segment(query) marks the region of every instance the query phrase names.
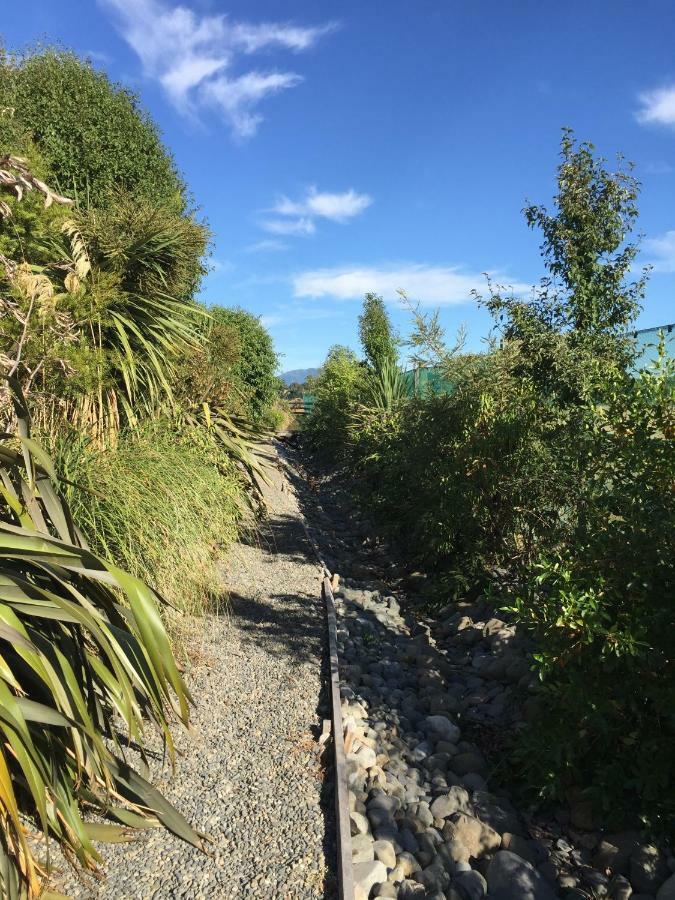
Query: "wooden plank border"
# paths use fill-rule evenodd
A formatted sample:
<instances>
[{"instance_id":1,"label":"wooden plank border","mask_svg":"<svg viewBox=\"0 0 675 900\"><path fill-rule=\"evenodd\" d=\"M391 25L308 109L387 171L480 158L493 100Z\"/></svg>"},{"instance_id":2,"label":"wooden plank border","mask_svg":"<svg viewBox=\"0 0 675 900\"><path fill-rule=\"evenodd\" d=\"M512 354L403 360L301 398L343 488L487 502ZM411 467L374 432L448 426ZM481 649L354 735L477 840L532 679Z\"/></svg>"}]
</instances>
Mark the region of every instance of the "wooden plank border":
<instances>
[{"instance_id":1,"label":"wooden plank border","mask_svg":"<svg viewBox=\"0 0 675 900\"><path fill-rule=\"evenodd\" d=\"M348 789L341 705L337 641L337 618L334 598L329 577L325 576L322 583L322 592L325 603L328 632L331 691L333 741L335 758L335 796L337 835L338 894L340 900L354 900L354 888Z\"/></svg>"}]
</instances>

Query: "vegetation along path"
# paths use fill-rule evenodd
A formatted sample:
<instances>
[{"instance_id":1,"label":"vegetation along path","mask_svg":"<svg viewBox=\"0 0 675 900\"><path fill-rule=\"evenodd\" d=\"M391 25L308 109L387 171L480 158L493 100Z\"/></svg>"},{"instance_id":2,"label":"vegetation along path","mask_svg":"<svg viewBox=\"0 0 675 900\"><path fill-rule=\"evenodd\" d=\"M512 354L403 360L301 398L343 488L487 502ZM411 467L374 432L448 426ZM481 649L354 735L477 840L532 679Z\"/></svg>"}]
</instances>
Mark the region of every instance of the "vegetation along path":
<instances>
[{"instance_id":1,"label":"vegetation along path","mask_svg":"<svg viewBox=\"0 0 675 900\"><path fill-rule=\"evenodd\" d=\"M105 849L106 881L100 884L70 882L66 891L79 898L223 898L248 897L321 898L334 896L333 788L320 765L318 739L323 718L329 717L329 707L324 709L325 672L324 667L325 621L320 593L319 570L305 534L294 494L270 453L271 483L266 492L270 519L255 540L233 547L222 575L231 600L231 615L194 622L197 638L188 643L194 667L187 681L196 705L192 717L197 740L184 733L178 736L179 763L175 777L156 760L155 782L190 822L214 840L209 858L162 830L150 831L148 839Z\"/></svg>"}]
</instances>

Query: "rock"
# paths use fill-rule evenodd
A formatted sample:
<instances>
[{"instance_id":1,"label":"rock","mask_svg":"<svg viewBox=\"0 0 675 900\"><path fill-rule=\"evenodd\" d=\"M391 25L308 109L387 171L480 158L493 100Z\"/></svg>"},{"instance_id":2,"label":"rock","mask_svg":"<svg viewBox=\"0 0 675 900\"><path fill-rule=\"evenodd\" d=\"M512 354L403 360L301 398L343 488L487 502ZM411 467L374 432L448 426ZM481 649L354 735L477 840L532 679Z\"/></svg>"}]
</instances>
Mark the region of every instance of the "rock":
<instances>
[{"instance_id":1,"label":"rock","mask_svg":"<svg viewBox=\"0 0 675 900\"><path fill-rule=\"evenodd\" d=\"M397 867L400 867L403 873L405 879L414 873L421 870L421 867L413 854L407 851L402 851L397 858Z\"/></svg>"},{"instance_id":2,"label":"rock","mask_svg":"<svg viewBox=\"0 0 675 900\"><path fill-rule=\"evenodd\" d=\"M417 882L424 885L428 893L432 893L445 890L450 884L450 877L442 865L436 863L428 866L420 872L415 873L414 877Z\"/></svg>"},{"instance_id":3,"label":"rock","mask_svg":"<svg viewBox=\"0 0 675 900\"><path fill-rule=\"evenodd\" d=\"M369 832L369 822L365 815L355 811L350 813L351 835L366 834Z\"/></svg>"},{"instance_id":4,"label":"rock","mask_svg":"<svg viewBox=\"0 0 675 900\"><path fill-rule=\"evenodd\" d=\"M385 882L377 887L375 891L375 897L392 898L392 900L397 897L398 892L396 886L390 882Z\"/></svg>"},{"instance_id":5,"label":"rock","mask_svg":"<svg viewBox=\"0 0 675 900\"><path fill-rule=\"evenodd\" d=\"M426 730L436 735L447 742L454 744L460 739L460 729L449 720L445 715L429 715L425 720Z\"/></svg>"},{"instance_id":6,"label":"rock","mask_svg":"<svg viewBox=\"0 0 675 900\"><path fill-rule=\"evenodd\" d=\"M632 897L633 891L628 879L620 875L611 880L609 895L612 900L628 900ZM675 893L670 899L671 900L675 900Z\"/></svg>"},{"instance_id":7,"label":"rock","mask_svg":"<svg viewBox=\"0 0 675 900\"><path fill-rule=\"evenodd\" d=\"M431 805L430 809L431 813L435 819L445 819L454 813L459 812L469 813L472 811L467 790L459 786L453 786L447 793L436 798Z\"/></svg>"},{"instance_id":8,"label":"rock","mask_svg":"<svg viewBox=\"0 0 675 900\"><path fill-rule=\"evenodd\" d=\"M675 900L675 875L672 875L661 885L656 895L656 900Z\"/></svg>"},{"instance_id":9,"label":"rock","mask_svg":"<svg viewBox=\"0 0 675 900\"><path fill-rule=\"evenodd\" d=\"M502 849L512 851L535 867L540 861L539 855L536 851L531 842L520 836L509 832L505 832L502 837Z\"/></svg>"},{"instance_id":10,"label":"rock","mask_svg":"<svg viewBox=\"0 0 675 900\"><path fill-rule=\"evenodd\" d=\"M460 753L454 756L451 763L452 769L457 775L462 776L472 773L484 774L488 768L485 760L481 754L477 752Z\"/></svg>"},{"instance_id":11,"label":"rock","mask_svg":"<svg viewBox=\"0 0 675 900\"><path fill-rule=\"evenodd\" d=\"M361 862L354 865L353 869L355 886L358 886L365 894L367 898L373 886L387 881L387 873L386 868L380 860Z\"/></svg>"},{"instance_id":12,"label":"rock","mask_svg":"<svg viewBox=\"0 0 675 900\"><path fill-rule=\"evenodd\" d=\"M476 817L487 824L500 834L507 832L514 834L522 834L522 828L518 815L510 803L505 799L496 797L489 793L481 791L474 791L472 799Z\"/></svg>"},{"instance_id":13,"label":"rock","mask_svg":"<svg viewBox=\"0 0 675 900\"><path fill-rule=\"evenodd\" d=\"M367 770L376 764L376 752L368 746L361 746L355 753L350 755L350 757L356 760L362 768Z\"/></svg>"},{"instance_id":14,"label":"rock","mask_svg":"<svg viewBox=\"0 0 675 900\"><path fill-rule=\"evenodd\" d=\"M554 900L555 894L544 879L534 867L517 855L507 850L499 850L490 862L487 872L487 880L490 900Z\"/></svg>"},{"instance_id":15,"label":"rock","mask_svg":"<svg viewBox=\"0 0 675 900\"><path fill-rule=\"evenodd\" d=\"M477 773L472 772L462 776L462 783L469 791L487 791L487 784L484 778Z\"/></svg>"},{"instance_id":16,"label":"rock","mask_svg":"<svg viewBox=\"0 0 675 900\"><path fill-rule=\"evenodd\" d=\"M630 881L633 887L644 893L655 893L669 875L669 870L663 858L656 847L648 845L641 845L632 854L630 860Z\"/></svg>"},{"instance_id":17,"label":"rock","mask_svg":"<svg viewBox=\"0 0 675 900\"><path fill-rule=\"evenodd\" d=\"M496 634L506 627L503 621L496 618L491 618L486 623L483 629L483 633L485 637L490 637Z\"/></svg>"},{"instance_id":18,"label":"rock","mask_svg":"<svg viewBox=\"0 0 675 900\"><path fill-rule=\"evenodd\" d=\"M487 883L485 879L478 871L473 870L466 872L461 872L454 877L452 884L452 889L456 891L463 900L481 900L486 895L487 889Z\"/></svg>"},{"instance_id":19,"label":"rock","mask_svg":"<svg viewBox=\"0 0 675 900\"><path fill-rule=\"evenodd\" d=\"M443 835L446 840L457 843L467 850L470 857L479 858L486 852L492 851L500 846L501 838L492 828L475 818L463 813L457 813L447 820L443 830Z\"/></svg>"},{"instance_id":20,"label":"rock","mask_svg":"<svg viewBox=\"0 0 675 900\"><path fill-rule=\"evenodd\" d=\"M405 880L399 885L398 896L399 900L425 900L426 892L424 885L412 880Z\"/></svg>"},{"instance_id":21,"label":"rock","mask_svg":"<svg viewBox=\"0 0 675 900\"><path fill-rule=\"evenodd\" d=\"M374 841L373 848L375 858L382 862L388 869L393 869L396 865L396 856L393 844L389 841L383 840Z\"/></svg>"},{"instance_id":22,"label":"rock","mask_svg":"<svg viewBox=\"0 0 675 900\"><path fill-rule=\"evenodd\" d=\"M372 838L368 834L360 833L352 836L352 859L353 863L372 861L374 858L374 850Z\"/></svg>"}]
</instances>

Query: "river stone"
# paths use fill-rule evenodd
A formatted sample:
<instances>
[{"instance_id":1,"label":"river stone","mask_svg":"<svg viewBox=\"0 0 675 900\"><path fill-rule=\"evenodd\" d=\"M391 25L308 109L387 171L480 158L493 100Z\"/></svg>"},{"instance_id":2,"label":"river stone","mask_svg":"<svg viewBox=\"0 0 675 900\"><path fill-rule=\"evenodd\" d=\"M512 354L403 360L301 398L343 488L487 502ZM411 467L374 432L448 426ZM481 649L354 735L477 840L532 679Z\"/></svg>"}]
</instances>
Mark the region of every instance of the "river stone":
<instances>
[{"instance_id":1,"label":"river stone","mask_svg":"<svg viewBox=\"0 0 675 900\"><path fill-rule=\"evenodd\" d=\"M466 872L461 872L454 877L452 884L452 888L459 893L463 900L481 900L486 895L487 889L487 883L483 876L477 871L473 870Z\"/></svg>"},{"instance_id":2,"label":"river stone","mask_svg":"<svg viewBox=\"0 0 675 900\"><path fill-rule=\"evenodd\" d=\"M352 835L363 834L367 834L369 830L369 824L366 816L356 811L350 812L350 822Z\"/></svg>"},{"instance_id":3,"label":"river stone","mask_svg":"<svg viewBox=\"0 0 675 900\"><path fill-rule=\"evenodd\" d=\"M675 900L675 875L672 875L668 880L663 883L659 889L656 896L656 900Z\"/></svg>"},{"instance_id":4,"label":"river stone","mask_svg":"<svg viewBox=\"0 0 675 900\"><path fill-rule=\"evenodd\" d=\"M367 898L373 886L387 880L387 872L386 868L382 862L378 860L361 862L354 865L353 870L355 884L364 891Z\"/></svg>"},{"instance_id":5,"label":"river stone","mask_svg":"<svg viewBox=\"0 0 675 900\"><path fill-rule=\"evenodd\" d=\"M630 880L633 887L642 892L653 894L669 875L669 870L664 860L656 847L648 845L641 845L633 853L630 860Z\"/></svg>"},{"instance_id":6,"label":"river stone","mask_svg":"<svg viewBox=\"0 0 675 900\"><path fill-rule=\"evenodd\" d=\"M530 841L518 835L513 834L509 832L505 832L502 837L502 849L511 851L519 856L531 864L536 866L539 861L538 855L535 850Z\"/></svg>"},{"instance_id":7,"label":"river stone","mask_svg":"<svg viewBox=\"0 0 675 900\"><path fill-rule=\"evenodd\" d=\"M405 879L415 872L420 870L421 868L415 856L411 853L407 851L402 851L397 858L397 867L400 867L404 875Z\"/></svg>"},{"instance_id":8,"label":"river stone","mask_svg":"<svg viewBox=\"0 0 675 900\"><path fill-rule=\"evenodd\" d=\"M374 858L374 849L372 839L368 834L360 833L352 837L352 859L353 863L372 861Z\"/></svg>"},{"instance_id":9,"label":"river stone","mask_svg":"<svg viewBox=\"0 0 675 900\"><path fill-rule=\"evenodd\" d=\"M399 900L425 900L426 892L424 885L412 880L405 880L399 885L398 896Z\"/></svg>"},{"instance_id":10,"label":"river stone","mask_svg":"<svg viewBox=\"0 0 675 900\"><path fill-rule=\"evenodd\" d=\"M362 746L350 757L356 760L362 768L368 770L376 764L376 754L374 750L366 746Z\"/></svg>"},{"instance_id":11,"label":"river stone","mask_svg":"<svg viewBox=\"0 0 675 900\"><path fill-rule=\"evenodd\" d=\"M393 869L396 865L396 856L393 844L389 841L385 840L379 840L374 842L373 846L373 850L376 858L382 862L388 869Z\"/></svg>"},{"instance_id":12,"label":"river stone","mask_svg":"<svg viewBox=\"0 0 675 900\"><path fill-rule=\"evenodd\" d=\"M465 788L458 786L454 786L445 794L441 795L434 800L430 808L432 814L435 819L445 819L454 813L459 812L471 813L471 808L469 800L469 795Z\"/></svg>"},{"instance_id":13,"label":"river stone","mask_svg":"<svg viewBox=\"0 0 675 900\"><path fill-rule=\"evenodd\" d=\"M390 882L385 882L376 887L374 896L381 898L392 898L392 900L397 897L398 891L396 886Z\"/></svg>"},{"instance_id":14,"label":"river stone","mask_svg":"<svg viewBox=\"0 0 675 900\"><path fill-rule=\"evenodd\" d=\"M452 758L451 765L453 772L460 776L466 775L472 773L484 774L488 768L485 760L481 754L477 752L464 752L456 755Z\"/></svg>"},{"instance_id":15,"label":"river stone","mask_svg":"<svg viewBox=\"0 0 675 900\"><path fill-rule=\"evenodd\" d=\"M436 735L444 740L454 744L460 739L460 729L444 716L439 714L427 716L425 723L426 730Z\"/></svg>"},{"instance_id":16,"label":"river stone","mask_svg":"<svg viewBox=\"0 0 675 900\"><path fill-rule=\"evenodd\" d=\"M443 829L443 837L450 842L456 842L466 848L471 857L480 858L484 853L499 848L501 841L499 834L489 826L471 816L461 813L455 813L446 823Z\"/></svg>"},{"instance_id":17,"label":"river stone","mask_svg":"<svg viewBox=\"0 0 675 900\"><path fill-rule=\"evenodd\" d=\"M522 834L522 828L517 813L508 801L483 791L474 791L472 799L476 815L480 820L488 824L495 830L501 834L508 832L514 834Z\"/></svg>"},{"instance_id":18,"label":"river stone","mask_svg":"<svg viewBox=\"0 0 675 900\"><path fill-rule=\"evenodd\" d=\"M487 871L487 880L490 900L555 900L555 894L544 879L534 867L517 855L507 850L498 851L489 864Z\"/></svg>"}]
</instances>

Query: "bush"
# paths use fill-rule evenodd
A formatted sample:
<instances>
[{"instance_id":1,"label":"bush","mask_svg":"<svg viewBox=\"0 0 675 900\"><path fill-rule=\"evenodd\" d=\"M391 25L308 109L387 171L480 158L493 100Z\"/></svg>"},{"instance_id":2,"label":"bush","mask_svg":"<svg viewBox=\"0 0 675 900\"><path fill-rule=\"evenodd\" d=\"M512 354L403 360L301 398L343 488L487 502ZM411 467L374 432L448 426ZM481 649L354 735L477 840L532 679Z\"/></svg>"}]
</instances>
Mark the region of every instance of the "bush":
<instances>
[{"instance_id":1,"label":"bush","mask_svg":"<svg viewBox=\"0 0 675 900\"><path fill-rule=\"evenodd\" d=\"M313 386L315 401L312 412L303 425L313 447L329 458L335 459L345 451L350 439L350 426L351 418L362 395L366 371L352 351L347 348L337 345L330 350Z\"/></svg>"},{"instance_id":2,"label":"bush","mask_svg":"<svg viewBox=\"0 0 675 900\"><path fill-rule=\"evenodd\" d=\"M36 145L47 171L42 174L63 193L76 197L82 205L104 206L116 191L122 189L135 196L151 200L157 205L168 204L179 213L188 206L185 186L170 155L162 144L157 128L140 106L137 97L125 87L111 83L107 76L70 52L49 48L39 48L23 55L2 53L0 57L0 108L14 112L5 116L5 130L0 142L1 151L25 155Z\"/></svg>"},{"instance_id":3,"label":"bush","mask_svg":"<svg viewBox=\"0 0 675 900\"><path fill-rule=\"evenodd\" d=\"M672 627L672 600L675 595L675 561L672 544L675 522L672 488L675 483L675 361L662 358L657 369L616 380L608 387L603 406L589 406L578 438L587 459L576 494L577 515L572 533L554 552L540 554L511 611L537 635L540 650L536 658L544 687L535 727L524 734L517 755L518 771L546 798L562 798L568 790L584 785L596 808L620 817L639 819L653 831L666 832L675 820L675 802L669 787L675 778L675 761L671 750L675 739L675 638Z\"/></svg>"},{"instance_id":4,"label":"bush","mask_svg":"<svg viewBox=\"0 0 675 900\"><path fill-rule=\"evenodd\" d=\"M130 572L148 582L177 609L194 615L217 610L225 597L217 565L228 545L235 539L242 510L242 486L235 466L228 462L213 439L202 429L180 434L168 422L146 423L141 429L122 434L116 448L102 450L87 444L77 433L59 441L57 457L65 478L73 482L67 491L73 512L92 547L105 558L119 560Z\"/></svg>"},{"instance_id":5,"label":"bush","mask_svg":"<svg viewBox=\"0 0 675 900\"><path fill-rule=\"evenodd\" d=\"M232 393L239 398L241 413L254 422L261 422L279 394L279 384L275 374L278 364L278 357L274 350L272 338L257 317L242 309L215 306L208 309L213 321L209 334L212 362L223 378L229 382Z\"/></svg>"}]
</instances>

